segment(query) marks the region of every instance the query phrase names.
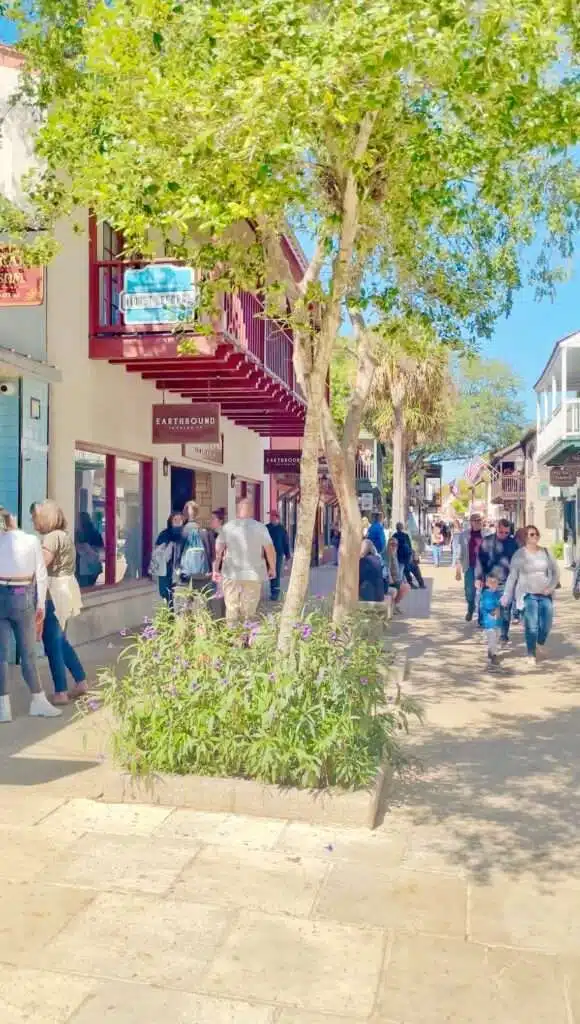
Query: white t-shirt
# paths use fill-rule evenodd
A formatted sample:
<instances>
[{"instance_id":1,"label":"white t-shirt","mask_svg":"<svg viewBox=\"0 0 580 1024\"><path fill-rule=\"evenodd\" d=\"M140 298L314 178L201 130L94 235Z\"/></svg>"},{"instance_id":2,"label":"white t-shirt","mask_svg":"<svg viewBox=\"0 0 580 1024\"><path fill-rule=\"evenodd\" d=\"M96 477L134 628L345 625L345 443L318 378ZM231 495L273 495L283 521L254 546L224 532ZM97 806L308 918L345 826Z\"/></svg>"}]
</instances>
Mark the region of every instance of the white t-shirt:
<instances>
[{"instance_id":1,"label":"white t-shirt","mask_svg":"<svg viewBox=\"0 0 580 1024\"><path fill-rule=\"evenodd\" d=\"M261 582L266 578L266 564L263 552L265 548L273 545L270 535L264 524L251 518L237 519L226 522L220 532L217 544L226 548L222 569L223 578L238 581Z\"/></svg>"},{"instance_id":2,"label":"white t-shirt","mask_svg":"<svg viewBox=\"0 0 580 1024\"><path fill-rule=\"evenodd\" d=\"M38 538L19 529L0 531L0 579L6 579L35 578L37 590L37 607L44 610L47 591L47 571Z\"/></svg>"}]
</instances>

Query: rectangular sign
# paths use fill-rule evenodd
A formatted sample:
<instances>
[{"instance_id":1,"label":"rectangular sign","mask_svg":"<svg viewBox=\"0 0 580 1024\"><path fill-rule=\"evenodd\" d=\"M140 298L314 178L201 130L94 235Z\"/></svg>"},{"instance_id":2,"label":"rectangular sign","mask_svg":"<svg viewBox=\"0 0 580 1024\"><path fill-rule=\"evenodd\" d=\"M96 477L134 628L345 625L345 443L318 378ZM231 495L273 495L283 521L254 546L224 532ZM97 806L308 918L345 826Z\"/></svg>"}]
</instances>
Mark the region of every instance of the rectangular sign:
<instances>
[{"instance_id":1,"label":"rectangular sign","mask_svg":"<svg viewBox=\"0 0 580 1024\"><path fill-rule=\"evenodd\" d=\"M550 468L550 484L555 487L566 487L574 485L580 472L580 467L577 465L573 466L569 465L555 466Z\"/></svg>"},{"instance_id":2,"label":"rectangular sign","mask_svg":"<svg viewBox=\"0 0 580 1024\"><path fill-rule=\"evenodd\" d=\"M182 445L182 454L184 458L205 462L217 465L223 465L224 457L224 437L222 433L221 439L219 444L198 445L188 444Z\"/></svg>"},{"instance_id":3,"label":"rectangular sign","mask_svg":"<svg viewBox=\"0 0 580 1024\"><path fill-rule=\"evenodd\" d=\"M281 473L285 473L300 474L301 451L297 450L274 450L270 449L264 451L264 473L272 474Z\"/></svg>"},{"instance_id":4,"label":"rectangular sign","mask_svg":"<svg viewBox=\"0 0 580 1024\"><path fill-rule=\"evenodd\" d=\"M42 304L44 295L44 272L42 268L30 268L13 265L0 265L0 307L23 306L33 306Z\"/></svg>"},{"instance_id":5,"label":"rectangular sign","mask_svg":"<svg viewBox=\"0 0 580 1024\"><path fill-rule=\"evenodd\" d=\"M218 403L210 404L184 404L172 405L166 404L154 405L152 409L152 441L156 444L168 444L177 443L182 445L189 442L200 444L211 444L220 445L220 407Z\"/></svg>"},{"instance_id":6,"label":"rectangular sign","mask_svg":"<svg viewBox=\"0 0 580 1024\"><path fill-rule=\"evenodd\" d=\"M192 319L194 315L197 299L193 268L167 264L151 264L140 268L125 268L123 280L123 290L120 295L120 308L127 325L166 324L175 324Z\"/></svg>"}]
</instances>

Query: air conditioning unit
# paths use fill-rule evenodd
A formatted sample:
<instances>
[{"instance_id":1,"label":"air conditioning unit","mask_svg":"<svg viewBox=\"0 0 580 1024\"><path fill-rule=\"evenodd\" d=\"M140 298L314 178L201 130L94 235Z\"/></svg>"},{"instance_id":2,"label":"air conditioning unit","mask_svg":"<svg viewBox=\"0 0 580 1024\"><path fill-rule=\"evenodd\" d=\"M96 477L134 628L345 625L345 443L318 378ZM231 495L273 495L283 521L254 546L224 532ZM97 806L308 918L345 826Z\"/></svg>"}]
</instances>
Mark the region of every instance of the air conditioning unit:
<instances>
[{"instance_id":1,"label":"air conditioning unit","mask_svg":"<svg viewBox=\"0 0 580 1024\"><path fill-rule=\"evenodd\" d=\"M5 397L10 397L15 396L18 392L18 382L13 380L0 380L0 398Z\"/></svg>"}]
</instances>

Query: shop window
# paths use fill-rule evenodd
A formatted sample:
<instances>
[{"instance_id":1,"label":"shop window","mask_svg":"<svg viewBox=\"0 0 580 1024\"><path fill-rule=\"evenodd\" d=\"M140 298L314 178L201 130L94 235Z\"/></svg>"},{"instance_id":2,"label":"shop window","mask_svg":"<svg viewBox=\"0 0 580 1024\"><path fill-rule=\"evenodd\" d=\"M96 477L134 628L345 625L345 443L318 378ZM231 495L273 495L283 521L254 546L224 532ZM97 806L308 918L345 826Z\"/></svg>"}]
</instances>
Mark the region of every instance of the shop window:
<instances>
[{"instance_id":1,"label":"shop window","mask_svg":"<svg viewBox=\"0 0 580 1024\"><path fill-rule=\"evenodd\" d=\"M77 449L75 453L75 541L77 549L77 576L82 587L93 587L140 579L146 572L151 550L152 478L152 462L127 458L110 453L106 454Z\"/></svg>"}]
</instances>

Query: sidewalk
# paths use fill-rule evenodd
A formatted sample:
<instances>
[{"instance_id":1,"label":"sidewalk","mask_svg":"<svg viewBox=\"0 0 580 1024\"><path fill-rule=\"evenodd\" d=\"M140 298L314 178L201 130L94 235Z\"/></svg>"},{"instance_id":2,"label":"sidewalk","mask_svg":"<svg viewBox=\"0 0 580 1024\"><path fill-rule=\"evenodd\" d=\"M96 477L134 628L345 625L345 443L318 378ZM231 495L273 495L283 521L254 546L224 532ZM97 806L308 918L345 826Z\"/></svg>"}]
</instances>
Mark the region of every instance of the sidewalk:
<instances>
[{"instance_id":1,"label":"sidewalk","mask_svg":"<svg viewBox=\"0 0 580 1024\"><path fill-rule=\"evenodd\" d=\"M109 805L85 797L97 796L106 724L96 716L87 723L38 723L25 719L0 732L0 877L0 1021L4 1024L158 1024L165 1019L184 1024L580 1024L580 885L577 865L580 846L580 692L578 607L565 592L558 595L556 624L545 664L533 675L520 674L521 632L514 626L514 650L505 655L505 674L490 675L474 628L464 623L461 590L447 568L427 572L437 580L429 616L428 594L413 594L405 615L393 625L395 643L409 651L412 673L407 688L426 702L426 726L412 733L411 749L423 766L398 785L382 825L373 833L145 806ZM313 586L331 585L330 569Z\"/></svg>"}]
</instances>

